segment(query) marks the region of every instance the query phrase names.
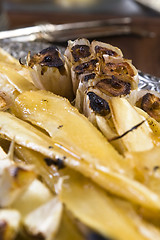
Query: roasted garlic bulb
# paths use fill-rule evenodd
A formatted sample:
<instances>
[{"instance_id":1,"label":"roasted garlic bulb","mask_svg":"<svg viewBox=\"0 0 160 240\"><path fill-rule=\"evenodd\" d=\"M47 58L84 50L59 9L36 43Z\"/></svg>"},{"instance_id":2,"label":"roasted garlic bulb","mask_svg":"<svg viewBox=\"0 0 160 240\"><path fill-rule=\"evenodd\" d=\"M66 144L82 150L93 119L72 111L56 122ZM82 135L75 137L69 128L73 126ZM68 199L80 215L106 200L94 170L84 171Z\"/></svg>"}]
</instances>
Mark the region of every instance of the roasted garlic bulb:
<instances>
[{"instance_id":1,"label":"roasted garlic bulb","mask_svg":"<svg viewBox=\"0 0 160 240\"><path fill-rule=\"evenodd\" d=\"M125 96L129 94L133 90L138 88L138 73L136 69L129 60L124 59L121 50L109 44L104 43L96 41L94 41L90 44L88 40L84 39L78 39L74 41L75 42L70 41L66 50L65 55L67 63L71 70L71 74L73 86L73 90L76 95L75 105L79 110L85 114L83 107L82 107L85 96L87 89L91 87L95 87L100 90L99 97L101 97L101 92L110 97Z\"/></svg>"},{"instance_id":2,"label":"roasted garlic bulb","mask_svg":"<svg viewBox=\"0 0 160 240\"><path fill-rule=\"evenodd\" d=\"M38 89L44 89L53 92L58 95L60 95L69 99L72 100L73 98L72 84L70 76L70 72L67 65L64 60L62 55L57 47L53 46L47 48L36 54L31 57L29 52L27 59L27 67L30 73L31 78L33 82Z\"/></svg>"},{"instance_id":3,"label":"roasted garlic bulb","mask_svg":"<svg viewBox=\"0 0 160 240\"><path fill-rule=\"evenodd\" d=\"M133 90L138 89L138 73L136 69L132 64L130 60L125 59L120 49L109 44L96 41L89 42L88 40L84 39L78 39L74 41L69 41L68 46L65 52L65 57L68 65L71 70L71 75L73 86L73 90L75 94L75 104L76 108L88 118L92 123L102 131L106 137L106 132L109 138L118 134L115 129L110 113L109 100L114 97L123 97L127 98ZM108 125L111 126L112 131ZM103 121L103 127L101 125Z\"/></svg>"}]
</instances>

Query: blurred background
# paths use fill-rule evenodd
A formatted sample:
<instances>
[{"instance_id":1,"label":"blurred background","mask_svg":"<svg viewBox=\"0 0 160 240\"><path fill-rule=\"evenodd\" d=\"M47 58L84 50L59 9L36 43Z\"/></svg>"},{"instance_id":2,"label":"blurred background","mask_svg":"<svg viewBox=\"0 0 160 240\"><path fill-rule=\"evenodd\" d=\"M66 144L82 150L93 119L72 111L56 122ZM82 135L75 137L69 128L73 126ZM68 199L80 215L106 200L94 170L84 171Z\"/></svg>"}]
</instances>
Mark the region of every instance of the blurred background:
<instances>
[{"instance_id":1,"label":"blurred background","mask_svg":"<svg viewBox=\"0 0 160 240\"><path fill-rule=\"evenodd\" d=\"M100 20L116 18L130 17L131 21L128 26L134 30L127 34L121 34L101 37L96 35L92 38L106 42L121 48L126 58L130 58L138 69L156 76L160 77L160 50L159 46L160 38L160 0L1 0L0 6L1 10L1 19L0 17L1 30L6 29L11 29L35 25L41 23L47 22L55 24L67 23L83 21ZM59 42L58 45L66 46L68 42Z\"/></svg>"},{"instance_id":2,"label":"blurred background","mask_svg":"<svg viewBox=\"0 0 160 240\"><path fill-rule=\"evenodd\" d=\"M36 21L51 21L57 23L69 22L90 19L98 19L104 17L122 16L143 17L141 16L160 17L160 0L136 0L138 1L130 0L1 0L3 3L3 7L9 16L9 27L21 26L25 24L32 24ZM62 15L63 12L63 17L61 17Z\"/></svg>"}]
</instances>

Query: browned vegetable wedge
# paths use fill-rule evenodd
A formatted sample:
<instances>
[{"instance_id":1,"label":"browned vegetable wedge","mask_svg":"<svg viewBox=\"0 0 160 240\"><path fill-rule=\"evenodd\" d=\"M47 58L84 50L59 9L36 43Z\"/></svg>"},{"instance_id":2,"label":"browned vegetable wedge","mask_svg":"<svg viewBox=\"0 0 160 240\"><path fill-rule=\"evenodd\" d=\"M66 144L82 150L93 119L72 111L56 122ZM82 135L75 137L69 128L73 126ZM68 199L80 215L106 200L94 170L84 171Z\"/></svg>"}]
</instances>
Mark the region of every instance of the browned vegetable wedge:
<instances>
[{"instance_id":1,"label":"browned vegetable wedge","mask_svg":"<svg viewBox=\"0 0 160 240\"><path fill-rule=\"evenodd\" d=\"M11 140L13 140L14 138L15 143L16 143L39 152L40 152L45 155L52 158L61 157L63 160L64 152L66 156L70 156L66 149L63 150L63 146L62 146L55 142L49 137L45 134L35 128L31 125L26 122L25 122L6 112L0 112L0 133L2 137L5 137ZM76 156L71 152L70 154L74 156Z\"/></svg>"},{"instance_id":2,"label":"browned vegetable wedge","mask_svg":"<svg viewBox=\"0 0 160 240\"><path fill-rule=\"evenodd\" d=\"M15 69L10 66L6 64L0 64L0 69L1 77L2 75L4 79L8 81L11 85L13 85L17 91L21 93L22 92L29 90L34 90L38 89L34 86L34 84L29 81L24 77L17 72L16 69Z\"/></svg>"},{"instance_id":3,"label":"browned vegetable wedge","mask_svg":"<svg viewBox=\"0 0 160 240\"><path fill-rule=\"evenodd\" d=\"M90 178L97 184L111 193L124 198L130 201L149 209L155 210L160 208L160 197L155 193L145 186L139 182L135 180L130 179L122 174L118 174L114 172L110 171L105 171L105 169L101 168L99 170L93 168L89 165L83 161L79 162L73 159L72 160L68 159L68 161L65 161L66 165L75 170L76 170L81 173L85 176Z\"/></svg>"},{"instance_id":4,"label":"browned vegetable wedge","mask_svg":"<svg viewBox=\"0 0 160 240\"><path fill-rule=\"evenodd\" d=\"M55 236L59 229L62 215L63 207L62 203L59 201L58 197L55 197L51 199L51 200L37 208L30 213L24 218L23 223L26 232L31 236L38 239L40 238L46 240L50 240L54 239Z\"/></svg>"},{"instance_id":5,"label":"browned vegetable wedge","mask_svg":"<svg viewBox=\"0 0 160 240\"><path fill-rule=\"evenodd\" d=\"M136 111L141 115L146 118L147 121L154 134L158 137L160 136L160 123L155 120L155 119L148 115L148 113L147 113L141 109L137 107L135 107ZM156 143L156 138L154 135L154 139Z\"/></svg>"},{"instance_id":6,"label":"browned vegetable wedge","mask_svg":"<svg viewBox=\"0 0 160 240\"><path fill-rule=\"evenodd\" d=\"M104 76L104 79L103 79L98 82L97 82L96 86L101 92L106 94L107 95L111 97L124 96L130 93L131 89L131 86L129 82L125 81L123 81L123 78L117 77L113 75L111 76Z\"/></svg>"},{"instance_id":7,"label":"browned vegetable wedge","mask_svg":"<svg viewBox=\"0 0 160 240\"><path fill-rule=\"evenodd\" d=\"M74 221L74 219L71 219L71 218L66 210L64 208L63 213L61 223L59 230L55 238L55 240L72 240L70 239L79 240L84 240L84 237L77 227Z\"/></svg>"},{"instance_id":8,"label":"browned vegetable wedge","mask_svg":"<svg viewBox=\"0 0 160 240\"><path fill-rule=\"evenodd\" d=\"M68 149L70 153L73 153L81 159L84 159L91 164L105 166L109 169L117 170L115 171L121 172L123 164L125 164L122 157L118 153L96 128L81 114L64 98L55 95L49 92L43 91L32 91L21 94L16 100L16 106L17 112L19 117L25 120L29 121L38 126L46 130L55 142L56 142Z\"/></svg>"},{"instance_id":9,"label":"browned vegetable wedge","mask_svg":"<svg viewBox=\"0 0 160 240\"><path fill-rule=\"evenodd\" d=\"M20 214L17 210L11 209L0 209L0 239L3 240L14 240L16 236L17 235L20 228L20 222L21 218Z\"/></svg>"},{"instance_id":10,"label":"browned vegetable wedge","mask_svg":"<svg viewBox=\"0 0 160 240\"><path fill-rule=\"evenodd\" d=\"M143 217L141 209L140 212L137 207L129 202L123 201L122 199L116 198L112 198L114 203L123 210L126 215L132 220L135 226L139 230L141 234L149 240L159 240L160 236L160 229L158 225L154 224L152 220L150 219L147 220L147 219ZM148 214L152 214L153 217L156 214L151 211L148 211ZM144 209L143 210L144 212ZM158 216L158 213L157 214Z\"/></svg>"},{"instance_id":11,"label":"browned vegetable wedge","mask_svg":"<svg viewBox=\"0 0 160 240\"><path fill-rule=\"evenodd\" d=\"M91 178L96 182L107 190L117 195L121 196L148 208L155 209L160 209L160 201L159 197L141 184L135 181L124 175L126 168L129 172L125 173L130 175L130 168L126 167L125 169L126 164L125 160L122 158L121 166L123 166L118 170L122 172L113 171L112 165L109 167L103 165L95 161L95 159L92 163L89 157L89 154L84 156L84 160L81 155L77 155L72 151L64 146L56 142L29 124L21 120L16 118L12 115L4 112L0 112L0 131L1 135L4 135L11 139L14 139L16 143L39 152L43 154L48 157L53 165L60 159L64 164L74 169Z\"/></svg>"},{"instance_id":12,"label":"browned vegetable wedge","mask_svg":"<svg viewBox=\"0 0 160 240\"><path fill-rule=\"evenodd\" d=\"M111 77L112 75L115 79L115 82L114 79L110 82L113 82L113 88L117 89L117 94L119 89L119 96L122 91L122 94L120 95L126 95L124 89L133 90L138 88L138 81L139 83L138 73L137 69L132 65L131 61L123 58L116 58L105 56L104 57L104 62L105 63L101 62L101 70L107 77L107 75ZM117 80L121 80L122 81L117 81ZM112 85L109 86L112 87ZM117 87L116 85L117 82ZM126 82L126 86L125 84Z\"/></svg>"},{"instance_id":13,"label":"browned vegetable wedge","mask_svg":"<svg viewBox=\"0 0 160 240\"><path fill-rule=\"evenodd\" d=\"M108 103L109 97L108 97L104 94L97 88L93 87L90 87L85 93L83 100L83 114L90 120L88 121L92 122L96 127L97 125L96 117L99 116L103 116L104 118L105 119L110 112L109 105ZM79 89L77 91L77 96L78 98Z\"/></svg>"},{"instance_id":14,"label":"browned vegetable wedge","mask_svg":"<svg viewBox=\"0 0 160 240\"><path fill-rule=\"evenodd\" d=\"M121 174L117 174L113 172L109 171L104 173L99 170L92 168L91 165L86 164L83 160L79 161L69 158L64 160L64 164L90 178L105 189L114 194L121 196L146 207L154 209L158 207L158 199L153 192L150 191L142 185L135 181L129 179ZM25 159L25 161L31 164L36 164L36 167L38 167L40 176L42 176L43 179L51 189L53 191L57 182L59 174L54 170L54 166L50 158L50 166L51 167L47 166L46 172L39 169L45 169L44 160L43 156L39 154L32 152L28 149L23 148L19 147L15 147L18 151L19 156ZM49 174L47 176L47 169ZM39 160L38 165L36 162ZM55 176L52 174L55 172ZM39 156L39 158L35 158ZM127 173L130 174L130 172ZM142 200L145 199L145 201Z\"/></svg>"},{"instance_id":15,"label":"browned vegetable wedge","mask_svg":"<svg viewBox=\"0 0 160 240\"><path fill-rule=\"evenodd\" d=\"M35 174L33 170L33 167L24 165L13 164L11 165L3 168L3 169L0 173L0 206L2 207L6 207L11 205L12 203L24 190L35 178L36 175ZM1 160L4 161L6 160Z\"/></svg>"},{"instance_id":16,"label":"browned vegetable wedge","mask_svg":"<svg viewBox=\"0 0 160 240\"><path fill-rule=\"evenodd\" d=\"M52 192L54 192L54 186L57 181L58 176L59 176L56 168L52 163L51 159L50 158L50 162L48 158L43 157L45 156L41 154L30 149L20 146L16 145L15 147L16 155L21 159L27 164L34 164L37 174L41 176L42 179ZM48 160L48 162L47 163L47 158Z\"/></svg>"},{"instance_id":17,"label":"browned vegetable wedge","mask_svg":"<svg viewBox=\"0 0 160 240\"><path fill-rule=\"evenodd\" d=\"M51 192L44 183L37 179L35 179L32 183L28 185L28 186L18 198L13 202L11 206L12 208L17 210L21 213L21 217L22 219L31 212L35 210L35 209L48 202L53 198L53 194Z\"/></svg>"},{"instance_id":18,"label":"browned vegetable wedge","mask_svg":"<svg viewBox=\"0 0 160 240\"><path fill-rule=\"evenodd\" d=\"M113 121L114 124L117 132L121 138L119 138L120 142L120 149L122 152L129 151L144 151L153 148L154 144L151 135L152 137L152 132L147 122L143 117L136 112L136 111L129 103L125 98L120 98L116 97L110 99L109 104Z\"/></svg>"},{"instance_id":19,"label":"browned vegetable wedge","mask_svg":"<svg viewBox=\"0 0 160 240\"><path fill-rule=\"evenodd\" d=\"M160 189L159 185L160 177L160 157L159 159L160 153L160 148L158 147L154 147L153 149L146 151L142 152L130 153L126 153L126 157L134 167L135 171L136 177L140 181L150 189L156 193L160 196Z\"/></svg>"},{"instance_id":20,"label":"browned vegetable wedge","mask_svg":"<svg viewBox=\"0 0 160 240\"><path fill-rule=\"evenodd\" d=\"M103 236L108 237L119 240L134 239L132 240L139 239L137 240L147 239L140 233L139 229L134 226L134 220L128 217L125 213L122 208L118 207L113 201L111 197L106 194L103 190L81 175L74 172L65 170L62 174L68 176L68 179L64 180L64 182L59 187L59 195L60 199L73 214L77 218L83 223L102 234Z\"/></svg>"},{"instance_id":21,"label":"browned vegetable wedge","mask_svg":"<svg viewBox=\"0 0 160 240\"><path fill-rule=\"evenodd\" d=\"M90 178L95 182L97 183L105 189L113 193L131 200L131 201L136 202L138 201L138 203L146 206L146 207L150 206L152 208L152 200L149 200L150 197L154 196L153 192L148 191L148 189L144 188L143 189L143 185L139 185L138 182L131 180L126 177L122 176L124 175L119 175L112 172L105 173L105 174L99 171L94 169L83 161L79 162L75 160L71 160L68 159L64 160L64 164L80 172L84 175ZM33 164L35 164L36 167L38 172L42 178L47 184L50 188L53 191L55 187L55 183L57 183L59 175L55 169L53 164L52 163L51 158L49 166L46 163L46 161L44 161L44 157L40 154L23 147L17 146L16 145L16 149L19 157L24 159L26 163ZM145 202L137 200L137 196L139 199L139 196L142 196L146 199ZM132 187L133 189L136 194L135 197L132 193ZM133 174L129 172L128 172L128 174Z\"/></svg>"}]
</instances>

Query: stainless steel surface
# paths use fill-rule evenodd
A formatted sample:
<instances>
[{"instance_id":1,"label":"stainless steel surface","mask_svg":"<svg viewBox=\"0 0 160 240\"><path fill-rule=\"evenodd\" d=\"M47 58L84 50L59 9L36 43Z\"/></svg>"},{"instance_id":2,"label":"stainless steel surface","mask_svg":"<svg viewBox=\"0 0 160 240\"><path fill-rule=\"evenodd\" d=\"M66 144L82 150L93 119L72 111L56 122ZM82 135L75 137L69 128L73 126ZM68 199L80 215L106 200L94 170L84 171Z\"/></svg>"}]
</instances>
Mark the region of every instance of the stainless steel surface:
<instances>
[{"instance_id":1,"label":"stainless steel surface","mask_svg":"<svg viewBox=\"0 0 160 240\"><path fill-rule=\"evenodd\" d=\"M101 27L115 25L122 25L131 23L131 19L129 18L119 18L117 19L100 20L96 21L80 22L75 23L59 24L53 24L47 23L29 27L22 28L6 31L1 31L0 35L0 39L11 38L33 35L36 37L34 38L41 38L43 34L52 34L54 39L54 34L57 33L58 33L68 30L66 31L71 31L80 29L84 30L84 29Z\"/></svg>"},{"instance_id":2,"label":"stainless steel surface","mask_svg":"<svg viewBox=\"0 0 160 240\"><path fill-rule=\"evenodd\" d=\"M149 32L142 29L135 28L130 25L132 21L131 18L125 17L127 18L116 18L104 20L91 21L85 22L80 22L64 24L58 24L58 25L47 23L34 26L0 32L0 39L9 39L13 41L26 42L31 41L35 41L40 40L38 41L55 42L62 42L67 40L72 39L83 37L89 38L109 36L134 34L138 35L142 37L149 37L154 35Z\"/></svg>"}]
</instances>

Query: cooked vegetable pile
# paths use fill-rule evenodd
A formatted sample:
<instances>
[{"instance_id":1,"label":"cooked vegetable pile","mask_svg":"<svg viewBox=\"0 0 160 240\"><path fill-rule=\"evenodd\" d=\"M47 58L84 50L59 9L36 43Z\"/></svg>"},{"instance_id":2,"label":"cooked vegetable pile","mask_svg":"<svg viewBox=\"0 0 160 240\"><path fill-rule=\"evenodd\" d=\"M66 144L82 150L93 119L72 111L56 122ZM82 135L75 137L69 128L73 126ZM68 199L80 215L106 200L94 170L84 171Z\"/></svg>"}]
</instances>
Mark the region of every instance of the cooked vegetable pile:
<instances>
[{"instance_id":1,"label":"cooked vegetable pile","mask_svg":"<svg viewBox=\"0 0 160 240\"><path fill-rule=\"evenodd\" d=\"M90 42L86 39L79 39L69 42L64 54L62 54L57 47L49 47L34 55L28 52L25 65L0 48L0 208L0 239L5 240L35 239L54 240L78 240L89 239L93 232L111 240L160 240L160 118L160 96L158 92L138 90L138 72L129 59L124 58L121 50L108 44L96 41Z\"/></svg>"}]
</instances>

